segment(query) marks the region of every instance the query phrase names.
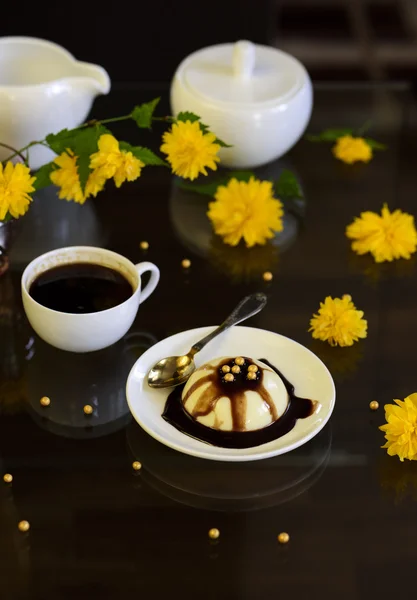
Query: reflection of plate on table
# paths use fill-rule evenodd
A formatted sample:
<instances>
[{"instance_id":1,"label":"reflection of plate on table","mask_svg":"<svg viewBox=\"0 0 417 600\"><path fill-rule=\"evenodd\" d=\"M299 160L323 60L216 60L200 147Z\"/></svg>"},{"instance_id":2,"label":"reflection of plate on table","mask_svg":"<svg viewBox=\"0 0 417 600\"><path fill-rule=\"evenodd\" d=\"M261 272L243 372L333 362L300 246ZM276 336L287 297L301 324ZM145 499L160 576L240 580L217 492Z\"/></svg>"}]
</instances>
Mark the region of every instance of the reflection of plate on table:
<instances>
[{"instance_id":1,"label":"reflection of plate on table","mask_svg":"<svg viewBox=\"0 0 417 600\"><path fill-rule=\"evenodd\" d=\"M331 428L327 427L311 442L289 454L272 458L263 462L233 463L206 461L176 452L157 442L135 423L131 423L127 430L128 443L133 459L142 461L141 479L163 495L185 505L211 510L228 511L243 511L256 510L278 505L293 499L306 491L320 478L327 465L331 447Z\"/></svg>"},{"instance_id":2,"label":"reflection of plate on table","mask_svg":"<svg viewBox=\"0 0 417 600\"><path fill-rule=\"evenodd\" d=\"M161 416L170 390L151 389L146 382L147 374L152 366L163 357L185 354L192 345L213 330L213 326L185 331L170 337L158 343L143 354L133 367L128 378L126 391L130 410L137 421L145 431L162 443L183 453L212 460L232 462L258 460L286 453L302 445L315 436L326 424L333 410L335 399L335 389L331 375L323 363L310 351L293 340L272 332L253 328L237 326L227 331L196 355L196 367L219 356L237 356L242 355L254 358L265 358L278 368L295 387L295 392L297 396L319 401L321 405L320 410L307 418L298 420L294 428L283 436L260 446L243 449L229 449L213 446L186 435L165 421Z\"/></svg>"}]
</instances>

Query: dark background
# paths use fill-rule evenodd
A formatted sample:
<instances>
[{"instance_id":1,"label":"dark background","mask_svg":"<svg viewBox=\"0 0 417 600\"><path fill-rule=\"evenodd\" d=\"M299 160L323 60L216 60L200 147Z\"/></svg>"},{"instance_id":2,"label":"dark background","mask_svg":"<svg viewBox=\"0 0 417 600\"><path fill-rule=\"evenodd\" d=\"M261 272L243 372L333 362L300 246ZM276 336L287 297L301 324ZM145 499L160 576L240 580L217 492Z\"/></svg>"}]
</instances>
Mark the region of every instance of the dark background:
<instances>
[{"instance_id":1,"label":"dark background","mask_svg":"<svg viewBox=\"0 0 417 600\"><path fill-rule=\"evenodd\" d=\"M69 2L46 0L31 3L24 1L1 4L0 35L28 35L48 39L63 45L79 59L99 63L107 69L113 82L160 82L169 80L181 59L196 49L212 44L247 39L255 42L274 45L295 55L305 64L315 80L360 80L415 79L417 71L417 0L213 0L202 2L195 0L127 0L109 3L107 9L104 2L73 0Z\"/></svg>"}]
</instances>

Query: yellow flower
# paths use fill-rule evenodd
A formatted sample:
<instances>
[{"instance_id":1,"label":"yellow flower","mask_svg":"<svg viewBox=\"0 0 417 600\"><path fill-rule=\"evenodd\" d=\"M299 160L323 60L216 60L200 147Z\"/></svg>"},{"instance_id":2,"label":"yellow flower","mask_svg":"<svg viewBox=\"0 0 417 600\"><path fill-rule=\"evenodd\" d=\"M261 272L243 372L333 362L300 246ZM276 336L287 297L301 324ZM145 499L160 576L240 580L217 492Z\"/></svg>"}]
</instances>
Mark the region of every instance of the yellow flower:
<instances>
[{"instance_id":1,"label":"yellow flower","mask_svg":"<svg viewBox=\"0 0 417 600\"><path fill-rule=\"evenodd\" d=\"M361 255L370 252L378 263L400 258L409 259L412 253L416 252L417 244L417 234L414 222L414 217L398 209L391 213L385 204L380 215L370 211L364 212L346 228L346 237L355 240L352 244L352 250Z\"/></svg>"},{"instance_id":2,"label":"yellow flower","mask_svg":"<svg viewBox=\"0 0 417 600\"><path fill-rule=\"evenodd\" d=\"M367 163L372 159L373 154L371 146L366 141L366 140L360 137L353 137L350 135L344 135L338 139L332 150L335 157L340 160L348 164L351 164L355 162L360 161Z\"/></svg>"},{"instance_id":3,"label":"yellow flower","mask_svg":"<svg viewBox=\"0 0 417 600\"><path fill-rule=\"evenodd\" d=\"M132 181L136 180L141 174L141 170L145 165L142 161L138 159L129 151L120 151L118 140L109 134L104 134L100 136L98 143L98 152L91 155L90 168L97 170L98 175L106 179L114 178L116 186L119 187L127 180Z\"/></svg>"},{"instance_id":4,"label":"yellow flower","mask_svg":"<svg viewBox=\"0 0 417 600\"><path fill-rule=\"evenodd\" d=\"M54 163L60 168L54 170L50 175L51 181L60 188L59 195L59 199L73 200L78 203L83 204L90 195L96 196L98 192L102 190L104 186L105 180L98 172L94 171L89 174L84 194L82 191L78 173L77 158L69 148L67 151L62 153L61 155L54 159Z\"/></svg>"},{"instance_id":5,"label":"yellow flower","mask_svg":"<svg viewBox=\"0 0 417 600\"><path fill-rule=\"evenodd\" d=\"M14 165L9 161L4 168L0 161L0 222L4 219L9 212L13 218L18 218L26 213L29 207L31 200L30 193L34 191L33 184L36 178L31 176L29 168L21 163Z\"/></svg>"},{"instance_id":6,"label":"yellow flower","mask_svg":"<svg viewBox=\"0 0 417 600\"><path fill-rule=\"evenodd\" d=\"M267 240L274 237L274 232L280 232L283 228L282 218L283 214L282 203L273 197L273 190L272 183L268 181L261 181L251 177L249 182L242 181L232 178L226 186L219 186L215 195L215 202L209 203L208 217L212 222L215 233L223 237L223 242L235 247L243 237L248 248L258 244L264 245Z\"/></svg>"},{"instance_id":7,"label":"yellow flower","mask_svg":"<svg viewBox=\"0 0 417 600\"><path fill-rule=\"evenodd\" d=\"M310 328L313 338L328 342L333 346L337 345L342 346L352 346L354 342L367 336L367 322L363 317L363 311L357 310L351 299L351 295L345 295L341 298L333 298L329 296L325 299L324 303L320 303L320 308L317 315L316 313L310 321Z\"/></svg>"},{"instance_id":8,"label":"yellow flower","mask_svg":"<svg viewBox=\"0 0 417 600\"><path fill-rule=\"evenodd\" d=\"M387 449L387 453L391 456L398 455L402 462L406 458L409 460L417 460L417 393L413 393L403 400L394 400L395 404L389 404L385 405L385 418L388 423L378 428L385 432L386 443L382 447Z\"/></svg>"},{"instance_id":9,"label":"yellow flower","mask_svg":"<svg viewBox=\"0 0 417 600\"><path fill-rule=\"evenodd\" d=\"M215 143L216 136L212 133L203 133L200 128L199 122L184 121L178 121L172 125L171 130L164 133L163 138L163 143L160 149L163 153L167 154L167 160L171 165L173 172L181 177L193 180L201 173L207 175L206 168L217 169L217 164L220 160L217 154L220 149L220 145Z\"/></svg>"}]
</instances>

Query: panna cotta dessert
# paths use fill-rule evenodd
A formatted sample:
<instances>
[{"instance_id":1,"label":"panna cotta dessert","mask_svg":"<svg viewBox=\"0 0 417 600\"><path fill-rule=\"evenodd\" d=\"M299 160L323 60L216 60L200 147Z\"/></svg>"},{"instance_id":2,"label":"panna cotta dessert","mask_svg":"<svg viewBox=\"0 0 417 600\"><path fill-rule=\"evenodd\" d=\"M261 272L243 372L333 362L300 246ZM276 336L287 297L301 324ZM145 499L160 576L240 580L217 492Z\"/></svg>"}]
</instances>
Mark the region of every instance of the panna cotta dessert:
<instances>
[{"instance_id":1,"label":"panna cotta dessert","mask_svg":"<svg viewBox=\"0 0 417 600\"><path fill-rule=\"evenodd\" d=\"M199 367L190 377L186 384L175 388L168 396L162 416L170 424L185 434L208 444L226 448L248 448L265 444L285 435L295 427L298 419L304 419L319 411L321 406L318 401L299 397L295 394L294 386L277 367L264 358L254 359L242 356L216 358Z\"/></svg>"},{"instance_id":2,"label":"panna cotta dessert","mask_svg":"<svg viewBox=\"0 0 417 600\"><path fill-rule=\"evenodd\" d=\"M288 392L281 378L276 372L259 361L239 356L233 358L223 357L207 362L195 371L188 380L182 392L182 401L185 411L194 419L202 425L221 431L236 431L241 432L257 430L268 426L277 421L286 411L289 400Z\"/></svg>"}]
</instances>

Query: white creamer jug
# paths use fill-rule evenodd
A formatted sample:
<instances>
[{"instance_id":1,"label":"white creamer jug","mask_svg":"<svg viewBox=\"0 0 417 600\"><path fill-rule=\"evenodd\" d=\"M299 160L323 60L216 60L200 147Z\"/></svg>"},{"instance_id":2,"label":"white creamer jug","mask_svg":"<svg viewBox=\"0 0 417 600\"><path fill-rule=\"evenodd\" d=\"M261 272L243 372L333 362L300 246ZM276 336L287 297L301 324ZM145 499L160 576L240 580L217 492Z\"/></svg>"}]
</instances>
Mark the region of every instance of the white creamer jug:
<instances>
[{"instance_id":1,"label":"white creamer jug","mask_svg":"<svg viewBox=\"0 0 417 600\"><path fill-rule=\"evenodd\" d=\"M0 142L8 145L16 149L20 149L32 141L44 139L48 133L55 133L64 128L72 128L82 123L89 112L94 98L99 94L107 94L110 90L110 80L106 71L100 66L78 61L65 49L54 43L39 39L27 37L2 37L0 41ZM49 149L41 146L35 146L29 150L29 166L35 170L55 157ZM0 160L4 160L11 154L10 150L0 146Z\"/></svg>"},{"instance_id":2,"label":"white creamer jug","mask_svg":"<svg viewBox=\"0 0 417 600\"><path fill-rule=\"evenodd\" d=\"M234 147L221 149L219 156L224 166L239 168L257 167L278 158L287 152L297 141L306 129L312 110L312 86L307 71L299 61L290 55L271 47L256 45L246 41L240 41L234 44L222 44L202 49L188 56L178 67L171 85L171 104L174 115L182 111L190 111L198 114L218 137Z\"/></svg>"}]
</instances>

